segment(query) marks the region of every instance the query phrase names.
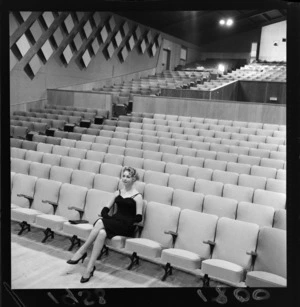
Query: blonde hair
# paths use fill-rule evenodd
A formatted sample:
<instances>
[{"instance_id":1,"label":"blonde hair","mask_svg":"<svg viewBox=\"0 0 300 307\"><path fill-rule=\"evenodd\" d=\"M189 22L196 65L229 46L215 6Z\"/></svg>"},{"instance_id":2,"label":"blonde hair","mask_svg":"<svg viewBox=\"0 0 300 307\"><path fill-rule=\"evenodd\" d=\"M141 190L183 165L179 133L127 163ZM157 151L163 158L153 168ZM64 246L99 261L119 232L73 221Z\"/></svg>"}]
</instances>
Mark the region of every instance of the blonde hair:
<instances>
[{"instance_id":1,"label":"blonde hair","mask_svg":"<svg viewBox=\"0 0 300 307\"><path fill-rule=\"evenodd\" d=\"M135 181L139 180L139 176L136 170L137 169L133 169L135 168L129 166L125 166L122 171L122 175L125 171L128 171L130 175L130 178L131 176L134 180Z\"/></svg>"}]
</instances>

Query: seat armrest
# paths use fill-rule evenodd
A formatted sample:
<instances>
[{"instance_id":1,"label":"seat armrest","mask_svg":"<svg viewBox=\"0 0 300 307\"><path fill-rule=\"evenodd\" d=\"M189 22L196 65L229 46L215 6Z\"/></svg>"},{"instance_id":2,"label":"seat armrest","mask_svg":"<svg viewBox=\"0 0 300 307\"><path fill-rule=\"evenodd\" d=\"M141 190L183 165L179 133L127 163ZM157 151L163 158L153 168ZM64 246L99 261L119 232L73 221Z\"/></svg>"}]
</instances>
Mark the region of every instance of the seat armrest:
<instances>
[{"instance_id":1,"label":"seat armrest","mask_svg":"<svg viewBox=\"0 0 300 307\"><path fill-rule=\"evenodd\" d=\"M216 243L215 242L210 240L205 240L207 241L203 241L203 243L208 244L211 246L215 246Z\"/></svg>"},{"instance_id":2,"label":"seat armrest","mask_svg":"<svg viewBox=\"0 0 300 307\"><path fill-rule=\"evenodd\" d=\"M33 197L25 194L17 194L18 197L23 197L29 200L30 201L34 200L33 199Z\"/></svg>"},{"instance_id":3,"label":"seat armrest","mask_svg":"<svg viewBox=\"0 0 300 307\"><path fill-rule=\"evenodd\" d=\"M173 231L164 231L165 234L169 234L176 237L178 236L178 233Z\"/></svg>"},{"instance_id":4,"label":"seat armrest","mask_svg":"<svg viewBox=\"0 0 300 307\"><path fill-rule=\"evenodd\" d=\"M59 204L48 200L42 200L42 203L47 203L53 206L54 211L54 215L56 211Z\"/></svg>"},{"instance_id":5,"label":"seat armrest","mask_svg":"<svg viewBox=\"0 0 300 307\"><path fill-rule=\"evenodd\" d=\"M84 212L84 210L83 209L73 206L69 206L68 209L71 210L75 210L79 213L80 217L81 220Z\"/></svg>"},{"instance_id":6,"label":"seat armrest","mask_svg":"<svg viewBox=\"0 0 300 307\"><path fill-rule=\"evenodd\" d=\"M254 263L257 256L257 253L254 251L247 251L246 254L251 256L251 268L255 267L254 266Z\"/></svg>"}]
</instances>

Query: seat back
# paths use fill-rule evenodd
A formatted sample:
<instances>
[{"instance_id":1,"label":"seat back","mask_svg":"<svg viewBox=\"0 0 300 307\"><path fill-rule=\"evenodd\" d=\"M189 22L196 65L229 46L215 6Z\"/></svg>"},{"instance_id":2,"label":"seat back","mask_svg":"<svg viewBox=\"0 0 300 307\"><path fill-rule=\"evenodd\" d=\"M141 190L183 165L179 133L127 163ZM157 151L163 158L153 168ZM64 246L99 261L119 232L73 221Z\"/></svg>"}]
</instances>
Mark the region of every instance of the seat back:
<instances>
[{"instance_id":1,"label":"seat back","mask_svg":"<svg viewBox=\"0 0 300 307\"><path fill-rule=\"evenodd\" d=\"M224 184L220 182L215 182L203 179L197 179L195 184L195 188L194 191L198 193L201 193L205 195L209 194L211 195L222 196L222 193Z\"/></svg>"},{"instance_id":2,"label":"seat back","mask_svg":"<svg viewBox=\"0 0 300 307\"><path fill-rule=\"evenodd\" d=\"M156 202L161 203L167 205L171 205L172 202L173 188L156 185L150 183L145 185L144 198L147 202Z\"/></svg>"},{"instance_id":3,"label":"seat back","mask_svg":"<svg viewBox=\"0 0 300 307\"><path fill-rule=\"evenodd\" d=\"M24 174L18 173L14 175L13 180L13 186L11 194L11 203L22 207L29 207L29 200L23 197L17 195L20 194L24 194L28 196L33 197L34 195L35 187L37 179L37 177L33 176L26 175Z\"/></svg>"},{"instance_id":4,"label":"seat back","mask_svg":"<svg viewBox=\"0 0 300 307\"><path fill-rule=\"evenodd\" d=\"M230 184L225 184L224 186L223 193L223 197L235 199L239 202L239 201L243 201L252 202L253 197L254 189L250 187L238 186Z\"/></svg>"},{"instance_id":5,"label":"seat back","mask_svg":"<svg viewBox=\"0 0 300 307\"><path fill-rule=\"evenodd\" d=\"M148 170L146 172L145 170L144 181L147 185L149 183L158 185L163 186L168 186L169 176L169 174Z\"/></svg>"},{"instance_id":6,"label":"seat back","mask_svg":"<svg viewBox=\"0 0 300 307\"><path fill-rule=\"evenodd\" d=\"M36 182L36 184L34 198L31 209L35 209L46 214L53 214L53 206L47 203L43 203L42 201L44 200L48 200L57 203L59 197L59 193L62 183L57 181L41 178L39 178Z\"/></svg>"},{"instance_id":7,"label":"seat back","mask_svg":"<svg viewBox=\"0 0 300 307\"><path fill-rule=\"evenodd\" d=\"M286 224L287 220L286 215L286 210L284 209L277 209L279 210L275 210L274 220L273 223L273 227L276 228L284 230L286 230Z\"/></svg>"},{"instance_id":8,"label":"seat back","mask_svg":"<svg viewBox=\"0 0 300 307\"><path fill-rule=\"evenodd\" d=\"M235 220L237 207L238 202L236 200L228 198L216 196L214 195L206 195L204 199L203 208L203 213L211 214L215 215L219 217L227 217Z\"/></svg>"},{"instance_id":9,"label":"seat back","mask_svg":"<svg viewBox=\"0 0 300 307\"><path fill-rule=\"evenodd\" d=\"M203 205L204 195L200 193L196 193L179 189L174 189L172 202L172 206L178 207L182 209L187 209L201 212L203 209Z\"/></svg>"},{"instance_id":10,"label":"seat back","mask_svg":"<svg viewBox=\"0 0 300 307\"><path fill-rule=\"evenodd\" d=\"M64 183L70 183L71 179L71 174L72 176L73 169L69 168L62 167L58 166L52 166L50 172L50 174L49 179L58 181Z\"/></svg>"},{"instance_id":11,"label":"seat back","mask_svg":"<svg viewBox=\"0 0 300 307\"><path fill-rule=\"evenodd\" d=\"M58 166L60 165L60 161L62 156L60 155L48 153L44 153L42 161L43 164L48 164L54 166L54 165Z\"/></svg>"},{"instance_id":12,"label":"seat back","mask_svg":"<svg viewBox=\"0 0 300 307\"><path fill-rule=\"evenodd\" d=\"M79 170L85 171L87 172L91 172L96 174L99 173L101 164L100 162L96 161L82 159L80 162L79 166Z\"/></svg>"},{"instance_id":13,"label":"seat back","mask_svg":"<svg viewBox=\"0 0 300 307\"><path fill-rule=\"evenodd\" d=\"M47 164L40 163L36 162L32 162L30 165L29 171L29 175L34 176L39 178L43 178L48 179L50 175L50 173L51 165Z\"/></svg>"},{"instance_id":14,"label":"seat back","mask_svg":"<svg viewBox=\"0 0 300 307\"><path fill-rule=\"evenodd\" d=\"M11 171L16 173L29 174L29 170L31 162L26 160L15 158L11 158Z\"/></svg>"},{"instance_id":15,"label":"seat back","mask_svg":"<svg viewBox=\"0 0 300 307\"><path fill-rule=\"evenodd\" d=\"M273 207L275 209L285 209L286 203L286 194L269 191L258 189L256 189L254 193L253 202L259 204Z\"/></svg>"},{"instance_id":16,"label":"seat back","mask_svg":"<svg viewBox=\"0 0 300 307\"><path fill-rule=\"evenodd\" d=\"M280 229L265 227L259 231L257 247L256 251L257 253L257 257L255 261L253 271L262 271L267 272L281 276L286 278L286 231Z\"/></svg>"},{"instance_id":17,"label":"seat back","mask_svg":"<svg viewBox=\"0 0 300 307\"><path fill-rule=\"evenodd\" d=\"M141 237L155 241L161 244L163 247L168 248L172 246L172 235L163 233L166 231L172 231L176 232L177 228L180 211L178 207L167 206L167 205L151 201L147 203L145 214L144 225L141 235Z\"/></svg>"},{"instance_id":18,"label":"seat back","mask_svg":"<svg viewBox=\"0 0 300 307\"><path fill-rule=\"evenodd\" d=\"M195 181L195 179L190 177L183 176L174 174L171 174L169 177L168 186L174 189L180 189L188 191L194 191Z\"/></svg>"},{"instance_id":19,"label":"seat back","mask_svg":"<svg viewBox=\"0 0 300 307\"><path fill-rule=\"evenodd\" d=\"M219 259L234 263L241 266L245 269L249 269L251 264L251 256L246 253L250 251L255 251L256 247L259 228L259 226L255 224L231 219L223 217L218 220L215 242L215 246L213 250L212 257L214 259Z\"/></svg>"},{"instance_id":20,"label":"seat back","mask_svg":"<svg viewBox=\"0 0 300 307\"><path fill-rule=\"evenodd\" d=\"M73 206L80 209L84 210L86 195L88 190L87 188L75 185L72 185L68 183L64 183L61 187L59 197L59 204L55 213L55 215L58 215L63 217L69 220L69 219L74 220L72 219L78 220L80 217L79 212L75 210L71 210L67 208L70 206Z\"/></svg>"},{"instance_id":21,"label":"seat back","mask_svg":"<svg viewBox=\"0 0 300 307\"><path fill-rule=\"evenodd\" d=\"M90 224L92 224L99 218L99 214L101 214L101 212L102 208L108 205L114 198L114 194L109 192L103 191L96 189L89 189L87 193L86 199L86 203L84 209L83 219L88 220Z\"/></svg>"},{"instance_id":22,"label":"seat back","mask_svg":"<svg viewBox=\"0 0 300 307\"><path fill-rule=\"evenodd\" d=\"M79 170L75 170L72 172L71 179L71 184L76 185L82 186L87 188L90 189L93 187L94 180L95 174L90 172Z\"/></svg>"},{"instance_id":23,"label":"seat back","mask_svg":"<svg viewBox=\"0 0 300 307\"><path fill-rule=\"evenodd\" d=\"M197 254L203 258L210 258L210 248L208 244L202 242L208 240L214 241L215 236L215 232L218 218L216 215L207 214L187 209L183 209L180 214L179 220L178 231L178 235L176 239L174 247L192 252Z\"/></svg>"},{"instance_id":24,"label":"seat back","mask_svg":"<svg viewBox=\"0 0 300 307\"><path fill-rule=\"evenodd\" d=\"M99 190L106 191L112 193L116 191L118 187L119 181L119 177L115 177L107 175L101 174L96 174L94 178L94 183L93 188Z\"/></svg>"},{"instance_id":25,"label":"seat back","mask_svg":"<svg viewBox=\"0 0 300 307\"><path fill-rule=\"evenodd\" d=\"M272 227L274 214L275 211L274 208L267 206L263 206L258 204L240 201L238 205L236 219L238 220L256 224L260 227L269 226L267 227Z\"/></svg>"}]
</instances>

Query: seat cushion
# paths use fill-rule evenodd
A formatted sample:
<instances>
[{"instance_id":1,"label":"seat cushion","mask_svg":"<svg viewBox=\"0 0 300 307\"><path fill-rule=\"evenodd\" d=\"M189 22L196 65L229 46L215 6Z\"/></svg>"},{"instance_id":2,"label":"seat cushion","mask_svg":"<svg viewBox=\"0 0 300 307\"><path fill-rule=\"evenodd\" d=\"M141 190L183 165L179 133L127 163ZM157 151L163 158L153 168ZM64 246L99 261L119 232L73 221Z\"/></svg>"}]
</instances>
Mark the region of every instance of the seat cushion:
<instances>
[{"instance_id":1,"label":"seat cushion","mask_svg":"<svg viewBox=\"0 0 300 307\"><path fill-rule=\"evenodd\" d=\"M17 221L25 221L30 224L35 223L36 217L37 215L42 214L40 211L33 209L27 208L23 208L19 207L21 208L15 208L15 209L11 211L11 219Z\"/></svg>"},{"instance_id":2,"label":"seat cushion","mask_svg":"<svg viewBox=\"0 0 300 307\"><path fill-rule=\"evenodd\" d=\"M52 215L42 214L36 216L36 224L45 228L49 228L53 230L62 230L63 226L63 224L67 221L64 217L56 215Z\"/></svg>"},{"instance_id":3,"label":"seat cushion","mask_svg":"<svg viewBox=\"0 0 300 307\"><path fill-rule=\"evenodd\" d=\"M250 287L285 287L287 286L287 282L286 278L268 272L260 271L252 271L247 273L246 280L246 285Z\"/></svg>"},{"instance_id":4,"label":"seat cushion","mask_svg":"<svg viewBox=\"0 0 300 307\"><path fill-rule=\"evenodd\" d=\"M109 246L119 249L120 249L124 248L126 239L128 239L128 237L122 236L115 236L110 239L106 239L106 242L105 243Z\"/></svg>"},{"instance_id":5,"label":"seat cushion","mask_svg":"<svg viewBox=\"0 0 300 307\"><path fill-rule=\"evenodd\" d=\"M187 269L195 270L200 268L201 261L200 256L192 252L180 249L174 249L166 249L162 251L161 258L164 263L169 263L172 265L180 267Z\"/></svg>"},{"instance_id":6,"label":"seat cushion","mask_svg":"<svg viewBox=\"0 0 300 307\"><path fill-rule=\"evenodd\" d=\"M70 235L75 235L79 238L85 240L86 240L90 233L93 228L93 225L88 223L80 224L71 224L70 222L66 221L63 225L63 232Z\"/></svg>"},{"instance_id":7,"label":"seat cushion","mask_svg":"<svg viewBox=\"0 0 300 307\"><path fill-rule=\"evenodd\" d=\"M203 260L201 269L204 274L208 274L209 277L215 278L230 282L231 283L238 283L244 280L244 269L240 266L230 262L224 260L216 259Z\"/></svg>"},{"instance_id":8,"label":"seat cushion","mask_svg":"<svg viewBox=\"0 0 300 307\"><path fill-rule=\"evenodd\" d=\"M126 240L125 249L132 252L136 252L139 255L145 256L151 258L155 258L160 257L162 248L162 246L158 243L154 241L148 239L140 238L134 238L132 239L128 239Z\"/></svg>"},{"instance_id":9,"label":"seat cushion","mask_svg":"<svg viewBox=\"0 0 300 307\"><path fill-rule=\"evenodd\" d=\"M11 203L11 209L21 208L21 207L15 204Z\"/></svg>"}]
</instances>

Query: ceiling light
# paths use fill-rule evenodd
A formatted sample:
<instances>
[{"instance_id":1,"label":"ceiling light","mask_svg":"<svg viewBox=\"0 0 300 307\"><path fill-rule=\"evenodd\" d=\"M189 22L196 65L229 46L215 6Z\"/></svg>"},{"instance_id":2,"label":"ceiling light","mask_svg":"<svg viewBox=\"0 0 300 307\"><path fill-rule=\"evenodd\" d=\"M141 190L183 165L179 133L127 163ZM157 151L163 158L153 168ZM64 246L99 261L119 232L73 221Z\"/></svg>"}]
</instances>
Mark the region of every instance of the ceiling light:
<instances>
[{"instance_id":1,"label":"ceiling light","mask_svg":"<svg viewBox=\"0 0 300 307\"><path fill-rule=\"evenodd\" d=\"M224 25L225 24L225 20L223 19L222 18L219 22L220 25Z\"/></svg>"},{"instance_id":2,"label":"ceiling light","mask_svg":"<svg viewBox=\"0 0 300 307\"><path fill-rule=\"evenodd\" d=\"M218 66L218 70L222 73L224 73L225 69L225 66L223 64L219 64Z\"/></svg>"},{"instance_id":3,"label":"ceiling light","mask_svg":"<svg viewBox=\"0 0 300 307\"><path fill-rule=\"evenodd\" d=\"M233 20L229 18L228 20L227 18L226 24L227 26L231 26L233 24Z\"/></svg>"}]
</instances>

